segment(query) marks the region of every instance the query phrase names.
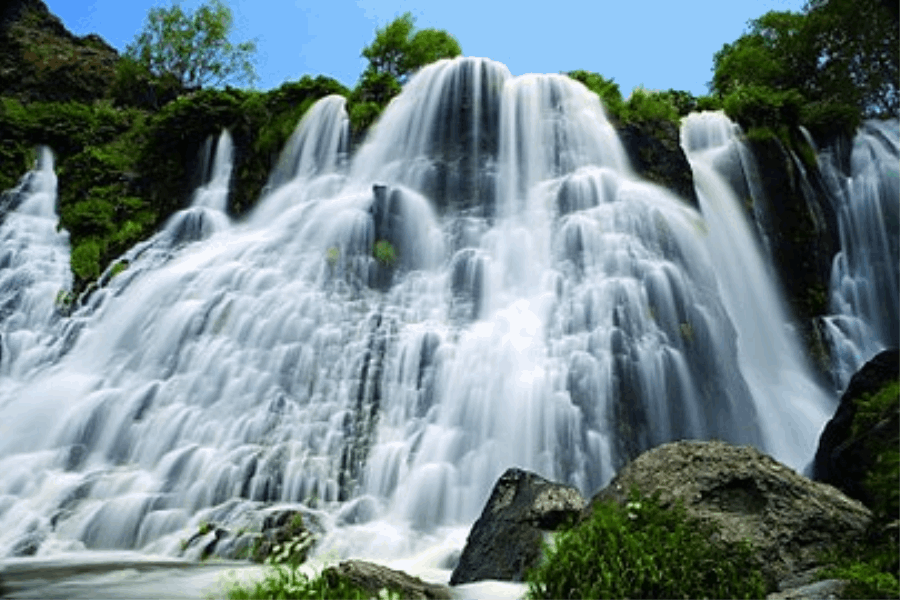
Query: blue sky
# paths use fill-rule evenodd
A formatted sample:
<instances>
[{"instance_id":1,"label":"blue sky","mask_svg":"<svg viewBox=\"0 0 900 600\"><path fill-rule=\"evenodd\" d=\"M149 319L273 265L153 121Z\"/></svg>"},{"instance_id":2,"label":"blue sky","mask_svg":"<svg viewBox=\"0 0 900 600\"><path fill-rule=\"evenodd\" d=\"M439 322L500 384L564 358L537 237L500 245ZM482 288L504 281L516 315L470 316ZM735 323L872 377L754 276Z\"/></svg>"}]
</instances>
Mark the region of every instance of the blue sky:
<instances>
[{"instance_id":1,"label":"blue sky","mask_svg":"<svg viewBox=\"0 0 900 600\"><path fill-rule=\"evenodd\" d=\"M465 55L486 57L505 63L513 74L558 72L581 69L598 72L617 81L625 97L638 84L651 89L684 89L697 95L706 93L715 51L744 33L747 21L771 10L801 10L805 0L734 0L728 1L596 0L592 2L545 0L539 3L459 0L426 3L403 0L224 0L235 14L234 42L256 39L258 46L256 63L260 89L269 89L307 74L331 76L352 88L366 64L359 51L374 38L374 30L406 11L412 11L418 28L442 28L457 38ZM154 6L171 6L172 0L45 0L50 9L75 34L97 33L121 52L142 28L148 10ZM182 7L189 11L202 4L202 0L182 0Z\"/></svg>"}]
</instances>

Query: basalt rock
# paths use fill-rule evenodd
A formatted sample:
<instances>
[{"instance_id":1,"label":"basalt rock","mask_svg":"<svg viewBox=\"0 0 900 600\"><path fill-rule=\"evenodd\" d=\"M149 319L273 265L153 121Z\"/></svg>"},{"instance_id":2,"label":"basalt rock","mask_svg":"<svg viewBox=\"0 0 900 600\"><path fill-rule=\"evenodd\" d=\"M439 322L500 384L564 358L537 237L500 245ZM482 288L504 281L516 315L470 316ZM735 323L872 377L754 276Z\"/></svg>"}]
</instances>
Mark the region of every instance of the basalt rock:
<instances>
[{"instance_id":1,"label":"basalt rock","mask_svg":"<svg viewBox=\"0 0 900 600\"><path fill-rule=\"evenodd\" d=\"M660 120L656 121L631 123L617 128L619 136L633 166L639 175L674 192L694 208L699 206L691 169L680 143L678 127L672 122Z\"/></svg>"},{"instance_id":2,"label":"basalt rock","mask_svg":"<svg viewBox=\"0 0 900 600\"><path fill-rule=\"evenodd\" d=\"M866 476L881 455L890 450L896 451L900 442L900 401L896 401L890 406L884 407L882 413L854 432L854 423L861 400L880 391L887 384L900 379L900 351L894 349L881 352L864 365L851 379L835 413L822 432L813 464L813 479L835 486L851 497L859 500L871 507L876 499L865 484Z\"/></svg>"},{"instance_id":3,"label":"basalt rock","mask_svg":"<svg viewBox=\"0 0 900 600\"><path fill-rule=\"evenodd\" d=\"M662 507L682 501L687 515L718 527L721 541L734 544L747 538L752 544L756 561L761 567L770 589L786 589L778 583L796 574L819 566L820 552L846 547L851 542L862 540L873 514L864 506L833 487L809 480L754 448L733 446L724 442L681 441L663 445L644 453L619 472L612 482L592 499L591 504L611 500L623 504L627 502L630 490L636 487L644 496L658 493Z\"/></svg>"},{"instance_id":4,"label":"basalt rock","mask_svg":"<svg viewBox=\"0 0 900 600\"><path fill-rule=\"evenodd\" d=\"M536 565L541 555L541 544L546 534L574 521L584 507L585 500L574 487L551 482L533 473L514 468L506 471L497 482L481 515L472 527L458 564L451 575L450 584L455 585L488 579L522 581L526 570Z\"/></svg>"},{"instance_id":5,"label":"basalt rock","mask_svg":"<svg viewBox=\"0 0 900 600\"><path fill-rule=\"evenodd\" d=\"M756 160L759 190L763 193L749 209L761 239L765 241L803 339L811 357L811 363L825 378L830 368L829 355L822 335L817 326L817 319L828 313L828 295L833 259L840 247L837 217L818 169L814 164L807 164L775 136L767 138L749 138L748 144Z\"/></svg>"}]
</instances>

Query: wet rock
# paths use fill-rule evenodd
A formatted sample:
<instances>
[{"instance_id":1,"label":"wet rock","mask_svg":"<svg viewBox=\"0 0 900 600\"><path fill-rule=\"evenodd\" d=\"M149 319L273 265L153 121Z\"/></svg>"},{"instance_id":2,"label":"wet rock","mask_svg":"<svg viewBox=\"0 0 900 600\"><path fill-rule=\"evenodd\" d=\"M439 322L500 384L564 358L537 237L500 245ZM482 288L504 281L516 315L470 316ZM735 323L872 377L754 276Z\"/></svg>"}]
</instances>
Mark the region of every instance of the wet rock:
<instances>
[{"instance_id":1,"label":"wet rock","mask_svg":"<svg viewBox=\"0 0 900 600\"><path fill-rule=\"evenodd\" d=\"M748 539L753 545L755 557L772 589L780 589L776 584L797 572L819 566L818 557L823 551L842 548L851 542L862 540L873 516L866 507L832 487L809 480L752 447L738 447L719 441L681 441L663 445L644 453L623 469L608 486L593 497L591 505L610 499L622 504L627 502L629 491L635 486L644 496L659 493L662 506L672 505L678 500L682 501L688 515L720 528L721 541L730 543Z\"/></svg>"},{"instance_id":2,"label":"wet rock","mask_svg":"<svg viewBox=\"0 0 900 600\"><path fill-rule=\"evenodd\" d=\"M900 377L900 350L884 350L868 362L852 377L835 413L822 432L813 464L813 480L833 485L851 497L871 506L875 499L871 491L865 487L864 480L877 459L885 450L896 449L900 442L900 400L896 403L871 425L853 434L853 425L859 402L864 396L875 394L886 385Z\"/></svg>"},{"instance_id":3,"label":"wet rock","mask_svg":"<svg viewBox=\"0 0 900 600\"><path fill-rule=\"evenodd\" d=\"M255 562L289 562L298 564L305 561L319 536L307 524L307 520L301 511L292 509L277 509L258 513L252 516L248 525L235 530L210 522L202 523L195 534L183 542L182 553L187 556L193 556L201 560L212 556L230 560L239 560L248 559Z\"/></svg>"},{"instance_id":4,"label":"wet rock","mask_svg":"<svg viewBox=\"0 0 900 600\"><path fill-rule=\"evenodd\" d=\"M766 596L766 600L835 600L842 597L841 594L849 582L837 579L827 579L799 587L778 592L773 593Z\"/></svg>"},{"instance_id":5,"label":"wet rock","mask_svg":"<svg viewBox=\"0 0 900 600\"><path fill-rule=\"evenodd\" d=\"M321 576L331 583L336 584L340 580L347 580L373 597L378 597L379 592L385 588L399 594L400 598L411 599L450 599L452 596L448 587L429 583L400 571L372 563L358 560L350 560L325 569Z\"/></svg>"},{"instance_id":6,"label":"wet rock","mask_svg":"<svg viewBox=\"0 0 900 600\"><path fill-rule=\"evenodd\" d=\"M658 121L631 123L618 128L618 134L633 166L639 175L674 192L696 209L699 205L694 185L692 171L679 141L679 128L673 123L662 120Z\"/></svg>"},{"instance_id":7,"label":"wet rock","mask_svg":"<svg viewBox=\"0 0 900 600\"><path fill-rule=\"evenodd\" d=\"M576 520L586 502L576 488L548 481L536 474L513 468L507 470L497 482L481 515L472 527L458 564L451 575L450 584L455 585L488 579L522 581L527 570L538 563L545 534Z\"/></svg>"}]
</instances>

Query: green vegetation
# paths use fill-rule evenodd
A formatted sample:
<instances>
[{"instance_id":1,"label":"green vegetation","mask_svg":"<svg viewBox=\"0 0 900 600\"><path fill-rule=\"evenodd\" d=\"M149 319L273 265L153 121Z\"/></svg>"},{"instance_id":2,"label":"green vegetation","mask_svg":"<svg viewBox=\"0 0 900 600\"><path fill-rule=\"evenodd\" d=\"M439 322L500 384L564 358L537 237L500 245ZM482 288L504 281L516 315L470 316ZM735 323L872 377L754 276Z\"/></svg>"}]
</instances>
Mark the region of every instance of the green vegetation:
<instances>
[{"instance_id":1,"label":"green vegetation","mask_svg":"<svg viewBox=\"0 0 900 600\"><path fill-rule=\"evenodd\" d=\"M397 255L394 246L389 242L385 240L379 240L374 244L373 251L374 258L381 264L387 267L391 267L395 265L397 261Z\"/></svg>"},{"instance_id":2,"label":"green vegetation","mask_svg":"<svg viewBox=\"0 0 900 600\"><path fill-rule=\"evenodd\" d=\"M670 509L661 506L657 496L645 499L633 490L629 502L624 508L613 502L602 503L596 506L589 520L558 535L553 547L547 548L545 561L527 576L530 598L762 598L766 591L762 574L753 561L749 544L728 545L713 542L715 532L712 527L687 517L681 503Z\"/></svg>"},{"instance_id":3,"label":"green vegetation","mask_svg":"<svg viewBox=\"0 0 900 600\"><path fill-rule=\"evenodd\" d=\"M125 56L131 61L127 68L141 67L154 78L161 79L169 78L187 89L198 88L210 85L221 85L230 80L245 81L252 84L256 77L251 58L256 49L255 42L250 41L234 45L228 40L233 26L233 17L230 9L220 0L209 0L193 12L185 12L178 3L169 8L155 7L150 9L143 30L126 50Z\"/></svg>"},{"instance_id":4,"label":"green vegetation","mask_svg":"<svg viewBox=\"0 0 900 600\"><path fill-rule=\"evenodd\" d=\"M898 519L900 512L900 454L896 444L896 421L893 422L893 438L886 441L867 439L868 444L881 444L881 448L868 448L875 454L874 463L869 469L864 480L864 486L868 497L867 504L874 516L866 541L842 548L822 557L824 563L834 565L817 573L818 579L835 578L848 580L850 584L842 593L843 598L900 598L900 546L898 542ZM900 408L900 382L894 381L888 383L877 392L864 395L856 401L856 412L851 428L852 440L868 434L876 424L884 422L890 423Z\"/></svg>"},{"instance_id":5,"label":"green vegetation","mask_svg":"<svg viewBox=\"0 0 900 600\"><path fill-rule=\"evenodd\" d=\"M244 600L274 598L308 599L312 600L327 599L342 599L363 600L373 597L368 592L332 572L326 572L311 578L299 570L299 564L278 565L269 570L262 580L246 585L236 582L231 583L227 592L227 598L234 600ZM400 598L399 594L384 588L377 597L386 600Z\"/></svg>"},{"instance_id":6,"label":"green vegetation","mask_svg":"<svg viewBox=\"0 0 900 600\"><path fill-rule=\"evenodd\" d=\"M461 49L456 39L445 31L434 29L415 30L415 18L408 11L383 28L376 29L375 40L363 49L360 55L370 61L350 97L349 114L354 131L365 130L374 122L391 99L399 93L411 74L426 65L444 58L452 58L461 55Z\"/></svg>"},{"instance_id":7,"label":"green vegetation","mask_svg":"<svg viewBox=\"0 0 900 600\"><path fill-rule=\"evenodd\" d=\"M898 30L896 9L876 0L811 0L801 13L771 11L749 22L750 30L733 43L725 45L714 57L714 77L709 87L721 100L727 113L745 128L805 125L816 136L851 134L863 117L896 114L900 105L898 57Z\"/></svg>"},{"instance_id":8,"label":"green vegetation","mask_svg":"<svg viewBox=\"0 0 900 600\"><path fill-rule=\"evenodd\" d=\"M864 482L866 490L872 499L870 505L878 521L885 523L895 520L900 516L900 465L900 452L895 444L878 452ZM877 393L865 395L856 402L857 410L852 426L852 437L857 438L877 424L883 421L889 421L892 413L897 414L900 398L900 382L895 381L885 386Z\"/></svg>"}]
</instances>

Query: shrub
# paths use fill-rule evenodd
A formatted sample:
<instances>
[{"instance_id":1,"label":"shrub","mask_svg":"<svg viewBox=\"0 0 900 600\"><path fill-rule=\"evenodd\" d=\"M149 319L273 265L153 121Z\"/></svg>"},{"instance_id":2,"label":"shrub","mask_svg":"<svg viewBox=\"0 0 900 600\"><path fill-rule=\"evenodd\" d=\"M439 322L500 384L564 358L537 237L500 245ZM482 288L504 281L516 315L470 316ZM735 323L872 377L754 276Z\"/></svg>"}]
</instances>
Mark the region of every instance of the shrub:
<instances>
[{"instance_id":1,"label":"shrub","mask_svg":"<svg viewBox=\"0 0 900 600\"><path fill-rule=\"evenodd\" d=\"M766 591L762 574L753 561L749 544L727 545L713 542L715 528L688 517L681 503L670 509L661 507L657 496L645 499L632 490L629 503L623 508L613 502L600 503L587 521L558 535L554 547L546 549L546 560L527 575L530 598L763 598Z\"/></svg>"}]
</instances>

